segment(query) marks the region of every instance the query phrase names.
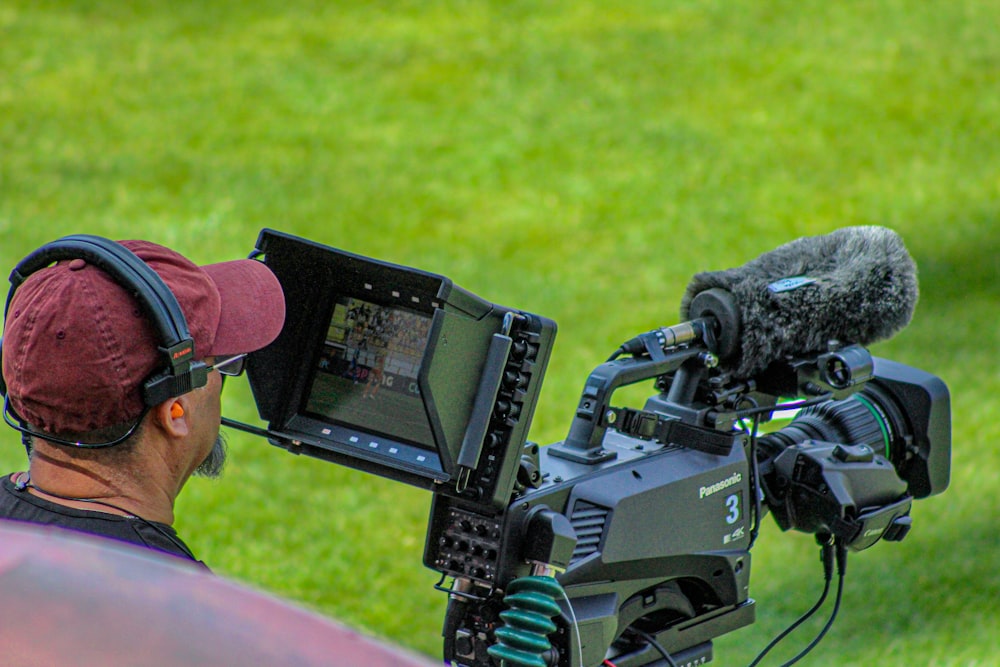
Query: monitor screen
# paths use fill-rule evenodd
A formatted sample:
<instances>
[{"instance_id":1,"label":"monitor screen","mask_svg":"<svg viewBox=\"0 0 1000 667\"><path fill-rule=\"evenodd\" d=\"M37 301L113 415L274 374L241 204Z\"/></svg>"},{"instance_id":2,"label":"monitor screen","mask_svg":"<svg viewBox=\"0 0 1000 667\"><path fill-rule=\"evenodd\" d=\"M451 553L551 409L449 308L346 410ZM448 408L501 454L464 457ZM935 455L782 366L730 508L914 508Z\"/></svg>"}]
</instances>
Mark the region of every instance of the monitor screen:
<instances>
[{"instance_id":1,"label":"monitor screen","mask_svg":"<svg viewBox=\"0 0 1000 667\"><path fill-rule=\"evenodd\" d=\"M325 421L350 426L377 425L381 434L408 443L434 449L434 441L417 380L427 344L432 319L429 315L393 306L385 306L345 295L336 299L322 349L317 359L309 388L305 396L304 412Z\"/></svg>"},{"instance_id":2,"label":"monitor screen","mask_svg":"<svg viewBox=\"0 0 1000 667\"><path fill-rule=\"evenodd\" d=\"M308 455L439 491L448 486L452 493L500 508L508 503L555 332L555 323L545 318L499 306L453 284L447 277L358 255L279 232L262 229L254 254L265 262L281 283L286 302L285 325L275 342L249 355L247 373L259 415L268 422L267 440L293 453Z\"/></svg>"}]
</instances>

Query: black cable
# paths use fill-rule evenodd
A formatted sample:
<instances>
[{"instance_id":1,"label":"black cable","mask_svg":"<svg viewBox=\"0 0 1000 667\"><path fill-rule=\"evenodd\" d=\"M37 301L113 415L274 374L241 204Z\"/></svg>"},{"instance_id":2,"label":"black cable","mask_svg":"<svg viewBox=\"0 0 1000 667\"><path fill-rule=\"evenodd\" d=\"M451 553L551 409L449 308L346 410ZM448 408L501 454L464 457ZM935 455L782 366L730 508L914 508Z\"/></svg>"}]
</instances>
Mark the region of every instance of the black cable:
<instances>
[{"instance_id":1,"label":"black cable","mask_svg":"<svg viewBox=\"0 0 1000 667\"><path fill-rule=\"evenodd\" d=\"M628 630L642 639L659 653L660 653L669 666L670 667L677 667L677 663L672 658L662 645L656 641L654 637L648 633L639 629L633 627Z\"/></svg>"},{"instance_id":2,"label":"black cable","mask_svg":"<svg viewBox=\"0 0 1000 667\"><path fill-rule=\"evenodd\" d=\"M31 428L24 419L19 416L10 403L8 394L3 400L3 419L7 425L21 433L23 443L29 456L31 452L30 442L26 438L35 437L49 442L80 449L100 449L114 446L122 443L134 434L150 409L150 406L145 407L139 416L122 435L108 441L93 443L87 443L65 439L54 435L40 432Z\"/></svg>"},{"instance_id":3,"label":"black cable","mask_svg":"<svg viewBox=\"0 0 1000 667\"><path fill-rule=\"evenodd\" d=\"M754 519L752 524L748 551L752 549L759 534L763 514L759 463L757 455L758 433L761 415L780 410L796 410L827 402L833 395L828 393L822 396L806 400L769 406L760 406L752 396L745 396L742 401L749 402L753 407L735 411L738 420L752 417L752 424L750 429L743 428L748 432L750 440L748 452L751 475L751 492L753 493Z\"/></svg>"},{"instance_id":4,"label":"black cable","mask_svg":"<svg viewBox=\"0 0 1000 667\"><path fill-rule=\"evenodd\" d=\"M837 553L838 585L834 607L828 620L821 631L811 643L792 659L784 663L781 667L789 667L803 658L817 646L831 628L838 614L842 600L843 589L846 572L847 548L838 540L836 546Z\"/></svg>"},{"instance_id":5,"label":"black cable","mask_svg":"<svg viewBox=\"0 0 1000 667\"><path fill-rule=\"evenodd\" d=\"M759 414L763 414L778 411L797 410L827 402L834 396L830 391L824 394L811 399L777 404L770 406L756 406L752 408L737 411L733 413L736 419L741 419Z\"/></svg>"},{"instance_id":6,"label":"black cable","mask_svg":"<svg viewBox=\"0 0 1000 667\"><path fill-rule=\"evenodd\" d=\"M831 586L833 571L833 558L834 548L832 543L828 540L821 543L821 558L824 568L824 587L820 598L811 608L777 636L758 654L749 667L756 667L770 651L816 613L824 604L828 596Z\"/></svg>"},{"instance_id":7,"label":"black cable","mask_svg":"<svg viewBox=\"0 0 1000 667\"><path fill-rule=\"evenodd\" d=\"M756 413L753 417L752 426L749 434L750 438L749 454L750 472L752 477L750 486L753 497L754 514L749 543L747 549L748 553L753 547L759 534L762 521L762 499L759 466L757 455L757 437L759 426L760 414Z\"/></svg>"}]
</instances>

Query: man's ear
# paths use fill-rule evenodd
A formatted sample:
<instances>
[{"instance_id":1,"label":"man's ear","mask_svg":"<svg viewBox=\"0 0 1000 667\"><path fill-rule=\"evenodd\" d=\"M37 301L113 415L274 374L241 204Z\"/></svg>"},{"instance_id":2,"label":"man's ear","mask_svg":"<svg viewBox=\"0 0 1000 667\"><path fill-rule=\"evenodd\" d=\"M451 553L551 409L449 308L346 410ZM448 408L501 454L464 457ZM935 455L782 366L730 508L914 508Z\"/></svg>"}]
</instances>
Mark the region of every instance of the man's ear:
<instances>
[{"instance_id":1,"label":"man's ear","mask_svg":"<svg viewBox=\"0 0 1000 667\"><path fill-rule=\"evenodd\" d=\"M187 400L182 396L167 400L153 408L155 422L169 435L175 437L185 437L190 431L187 414Z\"/></svg>"}]
</instances>

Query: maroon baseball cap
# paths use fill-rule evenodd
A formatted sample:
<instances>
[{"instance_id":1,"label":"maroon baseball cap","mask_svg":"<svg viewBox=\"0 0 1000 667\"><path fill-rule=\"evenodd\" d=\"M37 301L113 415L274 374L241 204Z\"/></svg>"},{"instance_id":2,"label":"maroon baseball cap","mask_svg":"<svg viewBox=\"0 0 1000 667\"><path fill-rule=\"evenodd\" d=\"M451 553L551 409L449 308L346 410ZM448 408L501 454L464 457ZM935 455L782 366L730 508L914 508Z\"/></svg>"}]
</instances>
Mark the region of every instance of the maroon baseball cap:
<instances>
[{"instance_id":1,"label":"maroon baseball cap","mask_svg":"<svg viewBox=\"0 0 1000 667\"><path fill-rule=\"evenodd\" d=\"M134 421L143 411L142 384L155 371L165 369L160 337L134 297L105 272L81 259L64 260L31 274L15 292L3 327L2 373L13 410L34 427L53 434L78 434ZM248 353L264 347L276 338L284 323L284 299L280 283L268 267L257 260L241 260L198 266L171 249L146 241L120 241L125 246L157 272L176 297L193 338L196 359Z\"/></svg>"}]
</instances>

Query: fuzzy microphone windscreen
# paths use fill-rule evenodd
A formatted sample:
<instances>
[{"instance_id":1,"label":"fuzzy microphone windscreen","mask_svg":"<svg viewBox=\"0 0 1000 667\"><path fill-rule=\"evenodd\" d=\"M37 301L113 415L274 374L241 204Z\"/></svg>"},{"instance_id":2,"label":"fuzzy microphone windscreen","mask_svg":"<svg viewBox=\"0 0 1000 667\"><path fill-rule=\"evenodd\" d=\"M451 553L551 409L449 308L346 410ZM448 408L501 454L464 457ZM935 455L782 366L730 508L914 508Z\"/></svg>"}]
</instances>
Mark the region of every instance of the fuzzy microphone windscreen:
<instances>
[{"instance_id":1,"label":"fuzzy microphone windscreen","mask_svg":"<svg viewBox=\"0 0 1000 667\"><path fill-rule=\"evenodd\" d=\"M734 295L742 322L738 351L722 364L740 378L748 378L763 370L771 363L787 356L801 356L826 350L829 340L865 345L889 338L906 326L912 317L918 298L917 269L900 236L890 229L876 226L844 227L826 235L799 238L762 255L741 267L720 271L697 273L689 284L681 304L681 317L688 320L691 302L700 292L720 287Z\"/></svg>"}]
</instances>

